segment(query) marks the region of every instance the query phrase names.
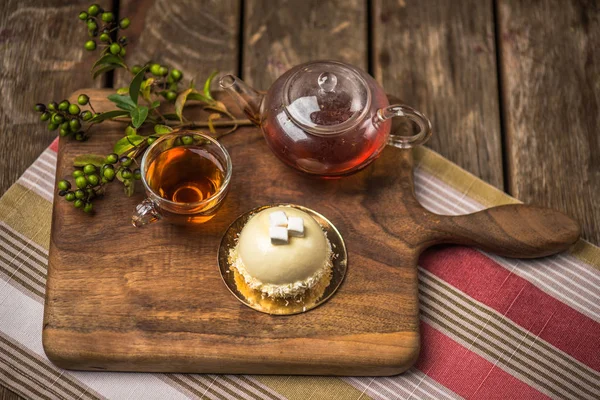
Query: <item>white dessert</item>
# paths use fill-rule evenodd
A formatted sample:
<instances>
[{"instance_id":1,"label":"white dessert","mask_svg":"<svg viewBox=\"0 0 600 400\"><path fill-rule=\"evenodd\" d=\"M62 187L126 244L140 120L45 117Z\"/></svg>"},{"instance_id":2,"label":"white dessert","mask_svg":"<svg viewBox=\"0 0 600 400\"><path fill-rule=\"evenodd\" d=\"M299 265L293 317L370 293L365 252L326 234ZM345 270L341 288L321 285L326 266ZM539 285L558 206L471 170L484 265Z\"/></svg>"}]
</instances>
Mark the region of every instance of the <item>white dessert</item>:
<instances>
[{"instance_id":1,"label":"white dessert","mask_svg":"<svg viewBox=\"0 0 600 400\"><path fill-rule=\"evenodd\" d=\"M330 276L332 268L332 252L331 245L320 225L308 214L293 207L273 207L259 212L250 218L240 234L237 246L229 252L232 266L243 277L246 284L252 289L261 291L264 295L275 298L299 296L316 285L321 280ZM286 226L281 226L284 215L287 222ZM284 235L287 236L287 242L283 240ZM280 229L286 230L285 234Z\"/></svg>"}]
</instances>

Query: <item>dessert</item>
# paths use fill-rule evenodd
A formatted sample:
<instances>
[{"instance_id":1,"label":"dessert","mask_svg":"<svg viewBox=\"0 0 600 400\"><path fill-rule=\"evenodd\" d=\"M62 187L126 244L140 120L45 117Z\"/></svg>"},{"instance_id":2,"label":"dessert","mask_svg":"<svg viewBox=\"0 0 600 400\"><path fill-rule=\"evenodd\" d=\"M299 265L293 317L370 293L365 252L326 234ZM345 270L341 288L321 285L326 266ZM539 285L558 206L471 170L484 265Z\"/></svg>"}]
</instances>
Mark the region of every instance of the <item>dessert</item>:
<instances>
[{"instance_id":1,"label":"dessert","mask_svg":"<svg viewBox=\"0 0 600 400\"><path fill-rule=\"evenodd\" d=\"M299 209L287 206L280 206L265 209L251 216L239 234L236 246L229 251L229 263L235 275L235 281L239 291L251 302L259 303L264 308L268 309L287 305L291 302L298 304L311 304L320 298L331 281L333 252L331 244L319 223L309 214Z\"/></svg>"}]
</instances>

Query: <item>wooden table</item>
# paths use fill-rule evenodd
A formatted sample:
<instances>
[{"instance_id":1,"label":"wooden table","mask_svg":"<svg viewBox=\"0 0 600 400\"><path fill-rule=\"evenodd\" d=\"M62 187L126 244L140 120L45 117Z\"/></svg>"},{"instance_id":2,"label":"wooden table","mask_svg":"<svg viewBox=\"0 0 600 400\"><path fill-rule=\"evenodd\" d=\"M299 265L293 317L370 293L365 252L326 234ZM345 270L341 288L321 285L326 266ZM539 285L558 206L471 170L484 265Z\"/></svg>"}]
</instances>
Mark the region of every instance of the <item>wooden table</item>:
<instances>
[{"instance_id":1,"label":"wooden table","mask_svg":"<svg viewBox=\"0 0 600 400\"><path fill-rule=\"evenodd\" d=\"M600 116L600 6L592 1L571 2L504 0L369 0L155 0L101 0L99 4L133 20L127 35L132 45L128 48L130 61L142 63L150 58L180 68L186 76L201 81L214 69L242 76L247 82L259 88L267 88L275 78L295 64L316 59L331 58L347 61L369 71L391 93L430 116L436 133L427 145L467 170L525 202L552 207L563 211L581 221L585 239L600 245ZM0 5L0 89L3 99L0 109L0 194L4 193L56 135L47 131L31 108L37 102L59 101L80 87L124 87L129 79L120 74L93 82L88 71L95 58L82 49L87 36L85 26L77 18L78 12L87 8L91 1L13 0ZM0 388L0 399L19 398L10 391Z\"/></svg>"}]
</instances>

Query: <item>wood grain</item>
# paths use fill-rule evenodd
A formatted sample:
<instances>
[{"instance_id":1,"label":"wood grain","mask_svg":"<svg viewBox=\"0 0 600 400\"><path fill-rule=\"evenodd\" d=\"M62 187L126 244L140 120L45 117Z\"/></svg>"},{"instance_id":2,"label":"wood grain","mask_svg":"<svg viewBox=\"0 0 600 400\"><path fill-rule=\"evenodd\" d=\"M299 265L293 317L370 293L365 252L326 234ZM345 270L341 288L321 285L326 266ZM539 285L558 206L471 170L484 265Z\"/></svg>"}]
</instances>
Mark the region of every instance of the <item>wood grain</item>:
<instances>
[{"instance_id":1,"label":"wood grain","mask_svg":"<svg viewBox=\"0 0 600 400\"><path fill-rule=\"evenodd\" d=\"M508 187L511 194L521 200L562 210L576 217L583 224L583 237L597 245L600 244L600 155L600 52L600 8L597 2L589 1L555 3L550 1L521 2L501 0L498 5L502 75L502 92L508 168Z\"/></svg>"},{"instance_id":2,"label":"wood grain","mask_svg":"<svg viewBox=\"0 0 600 400\"><path fill-rule=\"evenodd\" d=\"M436 243L468 242L493 252L516 257L540 256L563 250L578 239L578 225L560 213L520 205L491 209L466 216L444 217L433 214L422 207L413 196L412 151L387 147L378 160L357 174L339 180L320 180L298 173L279 162L269 150L258 128L247 127L221 140L231 154L234 170L229 195L214 219L196 228L157 223L142 229L133 228L129 222L135 204L143 199L142 192L129 199L112 190L97 206L94 218L73 209L72 205L57 197L54 203L43 335L45 354L58 366L71 369L222 373L340 375L392 375L404 371L416 361L420 348L416 260L423 250ZM280 202L299 203L325 215L342 232L348 251L349 266L346 278L335 296L325 304L303 315L273 316L254 311L239 303L223 284L215 262L221 235L237 216L254 207ZM115 123L100 126L85 147L95 153L105 153L122 133ZM57 180L70 171L73 157L81 152L81 143L62 140L59 147ZM108 106L105 91L93 91L93 100L101 110ZM80 229L84 225L86 240L82 241Z\"/></svg>"},{"instance_id":3,"label":"wood grain","mask_svg":"<svg viewBox=\"0 0 600 400\"><path fill-rule=\"evenodd\" d=\"M51 142L58 133L46 130L46 123L39 121L39 113L33 111L33 107L37 102L61 101L78 88L91 86L102 87L104 82L100 79L93 81L89 72L95 58L82 47L88 37L86 25L78 19L79 12L89 6L89 1L79 0L66 3L58 0L28 1L4 1L0 9L0 58L2 65L0 76L0 91L4 100L0 103L0 154L2 154L0 166L0 197ZM106 0L96 2L105 6L111 2Z\"/></svg>"},{"instance_id":4,"label":"wood grain","mask_svg":"<svg viewBox=\"0 0 600 400\"><path fill-rule=\"evenodd\" d=\"M10 389L0 386L0 400L25 400L17 394L11 391Z\"/></svg>"},{"instance_id":5,"label":"wood grain","mask_svg":"<svg viewBox=\"0 0 600 400\"><path fill-rule=\"evenodd\" d=\"M222 73L238 73L238 44L239 38L240 0L189 0L181 1L159 0L121 0L120 16L130 16L132 23L126 34L131 44L131 52L127 55L129 64L142 64L150 60L166 64L183 72L186 79L194 79L200 86L213 70L218 70ZM129 74L120 71L115 80L116 87L127 86L132 78Z\"/></svg>"},{"instance_id":6,"label":"wood grain","mask_svg":"<svg viewBox=\"0 0 600 400\"><path fill-rule=\"evenodd\" d=\"M244 20L243 79L258 89L268 89L275 79L294 66L306 62L321 59L335 59L344 61L367 70L367 16L366 1L358 0L334 0L330 1L312 0L291 0L274 2L267 0L246 0L245 5Z\"/></svg>"},{"instance_id":7,"label":"wood grain","mask_svg":"<svg viewBox=\"0 0 600 400\"><path fill-rule=\"evenodd\" d=\"M373 36L373 57L374 75L387 91L399 97L406 103L425 113L432 121L434 133L427 145L470 172L499 188L503 189L502 153L494 35L494 22L492 1L466 0L448 2L432 0L374 0L372 16Z\"/></svg>"}]
</instances>

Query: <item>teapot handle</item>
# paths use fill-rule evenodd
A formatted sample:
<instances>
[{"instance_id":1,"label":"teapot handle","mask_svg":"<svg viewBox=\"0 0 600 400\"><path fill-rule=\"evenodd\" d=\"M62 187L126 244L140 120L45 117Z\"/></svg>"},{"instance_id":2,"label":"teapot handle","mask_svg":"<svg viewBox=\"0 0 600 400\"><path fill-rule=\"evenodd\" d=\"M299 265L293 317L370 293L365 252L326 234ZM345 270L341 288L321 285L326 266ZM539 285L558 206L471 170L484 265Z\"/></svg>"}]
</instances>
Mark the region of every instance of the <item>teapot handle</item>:
<instances>
[{"instance_id":1,"label":"teapot handle","mask_svg":"<svg viewBox=\"0 0 600 400\"><path fill-rule=\"evenodd\" d=\"M430 120L422 113L408 106L399 104L395 104L384 108L379 109L377 112L376 123L385 121L395 117L401 117L406 118L415 123L418 127L418 131L412 135L402 135L391 133L388 140L388 144L400 148L411 148L423 144L428 140L432 133Z\"/></svg>"}]
</instances>

